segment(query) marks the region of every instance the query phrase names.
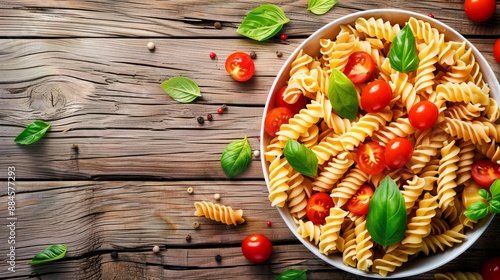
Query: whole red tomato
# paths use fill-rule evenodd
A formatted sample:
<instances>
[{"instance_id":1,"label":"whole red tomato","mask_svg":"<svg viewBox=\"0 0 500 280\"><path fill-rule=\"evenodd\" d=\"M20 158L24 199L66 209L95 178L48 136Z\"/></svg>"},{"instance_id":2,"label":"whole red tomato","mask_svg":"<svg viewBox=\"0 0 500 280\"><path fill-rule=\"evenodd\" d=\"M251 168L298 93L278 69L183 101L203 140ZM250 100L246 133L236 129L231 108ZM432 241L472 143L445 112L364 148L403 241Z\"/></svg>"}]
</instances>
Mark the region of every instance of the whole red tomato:
<instances>
[{"instance_id":1,"label":"whole red tomato","mask_svg":"<svg viewBox=\"0 0 500 280\"><path fill-rule=\"evenodd\" d=\"M389 141L385 149L385 161L388 166L394 168L400 168L404 166L411 158L413 154L413 147L409 140L405 138L398 137Z\"/></svg>"},{"instance_id":2,"label":"whole red tomato","mask_svg":"<svg viewBox=\"0 0 500 280\"><path fill-rule=\"evenodd\" d=\"M494 257L489 259L483 264L482 269L482 273L481 273L484 280L496 280L500 279L500 257Z\"/></svg>"},{"instance_id":3,"label":"whole red tomato","mask_svg":"<svg viewBox=\"0 0 500 280\"><path fill-rule=\"evenodd\" d=\"M273 248L271 241L265 236L261 234L251 234L244 239L241 246L242 252L246 259L252 262L256 263L260 263L264 262L269 259L272 254Z\"/></svg>"},{"instance_id":4,"label":"whole red tomato","mask_svg":"<svg viewBox=\"0 0 500 280\"><path fill-rule=\"evenodd\" d=\"M499 63L500 63L500 38L495 42L493 52L495 60Z\"/></svg>"},{"instance_id":5,"label":"whole red tomato","mask_svg":"<svg viewBox=\"0 0 500 280\"><path fill-rule=\"evenodd\" d=\"M390 103L393 94L390 85L386 82L382 80L375 80L375 81L368 83L366 87L363 90L361 96L361 104L364 110L370 113L375 113L380 111L386 107Z\"/></svg>"},{"instance_id":6,"label":"whole red tomato","mask_svg":"<svg viewBox=\"0 0 500 280\"><path fill-rule=\"evenodd\" d=\"M483 22L491 18L495 12L496 8L496 0L465 0L464 5L464 9L465 13L469 19L475 22Z\"/></svg>"},{"instance_id":7,"label":"whole red tomato","mask_svg":"<svg viewBox=\"0 0 500 280\"><path fill-rule=\"evenodd\" d=\"M412 106L408 114L410 124L415 128L421 130L425 130L433 126L438 118L439 114L439 111L436 105L429 101L425 100L419 102Z\"/></svg>"}]
</instances>

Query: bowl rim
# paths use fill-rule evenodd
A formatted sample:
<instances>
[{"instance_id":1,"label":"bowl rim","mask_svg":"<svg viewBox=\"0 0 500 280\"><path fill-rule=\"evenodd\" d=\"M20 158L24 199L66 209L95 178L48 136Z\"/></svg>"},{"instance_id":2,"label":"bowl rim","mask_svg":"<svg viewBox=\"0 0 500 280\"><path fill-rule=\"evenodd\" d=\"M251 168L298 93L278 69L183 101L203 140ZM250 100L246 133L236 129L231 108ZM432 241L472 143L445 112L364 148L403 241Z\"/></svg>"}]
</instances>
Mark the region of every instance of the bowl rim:
<instances>
[{"instance_id":1,"label":"bowl rim","mask_svg":"<svg viewBox=\"0 0 500 280\"><path fill-rule=\"evenodd\" d=\"M465 38L459 33L444 23L428 16L411 11L391 8L392 9L374 9L356 12L343 16L328 23L313 33L301 43L295 49L286 60L276 76L270 89L266 101L261 125L260 138L261 162L266 185L269 192L269 165L265 159L265 150L270 138L264 130L264 122L267 112L274 107L273 103L277 87L281 88L288 79L290 65L300 51L312 42L319 41L320 38L324 38L323 34L331 29L338 29L341 24L353 24L355 19L361 17L368 18L372 17L387 20L395 15L406 18L406 22L411 17L427 22L434 28L445 34L445 40L464 41L471 50L483 74L483 78L490 88L490 96L500 103L500 88L496 76L488 62L476 48ZM422 256L403 265L407 270L399 268L384 277L372 272L367 272L348 266L343 263L341 255L335 254L328 256L320 253L317 246L300 236L296 231L297 226L289 213L289 209L287 205L283 207L276 207L287 226L297 239L315 255L327 263L346 272L365 277L390 279L415 276L435 269L451 261L470 248L488 227L494 216L490 215L477 223L473 229L467 229L467 237L463 242L452 247L448 247L443 251L425 256L425 260ZM402 28L404 23L400 21L395 22L391 21L391 24L399 23ZM425 267L419 266L421 262L425 263ZM319 43L315 47L319 52Z\"/></svg>"}]
</instances>

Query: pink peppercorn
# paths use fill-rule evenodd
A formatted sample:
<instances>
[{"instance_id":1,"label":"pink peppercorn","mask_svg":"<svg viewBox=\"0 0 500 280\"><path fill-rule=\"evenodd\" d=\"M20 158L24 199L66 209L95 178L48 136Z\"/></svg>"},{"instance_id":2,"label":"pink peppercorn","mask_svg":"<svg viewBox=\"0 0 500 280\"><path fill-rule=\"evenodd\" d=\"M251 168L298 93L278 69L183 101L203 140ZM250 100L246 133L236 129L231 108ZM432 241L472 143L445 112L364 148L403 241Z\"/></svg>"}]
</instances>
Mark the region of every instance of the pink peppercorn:
<instances>
[{"instance_id":1,"label":"pink peppercorn","mask_svg":"<svg viewBox=\"0 0 500 280\"><path fill-rule=\"evenodd\" d=\"M271 221L267 221L266 224L269 228L272 224L272 222Z\"/></svg>"},{"instance_id":2,"label":"pink peppercorn","mask_svg":"<svg viewBox=\"0 0 500 280\"><path fill-rule=\"evenodd\" d=\"M284 41L285 40L287 39L287 35L283 33L283 34L280 35L280 39Z\"/></svg>"},{"instance_id":3,"label":"pink peppercorn","mask_svg":"<svg viewBox=\"0 0 500 280\"><path fill-rule=\"evenodd\" d=\"M435 17L433 13L429 13L428 16L432 18L436 18Z\"/></svg>"},{"instance_id":4,"label":"pink peppercorn","mask_svg":"<svg viewBox=\"0 0 500 280\"><path fill-rule=\"evenodd\" d=\"M210 52L209 56L211 59L215 59L216 57L216 53L212 52Z\"/></svg>"}]
</instances>

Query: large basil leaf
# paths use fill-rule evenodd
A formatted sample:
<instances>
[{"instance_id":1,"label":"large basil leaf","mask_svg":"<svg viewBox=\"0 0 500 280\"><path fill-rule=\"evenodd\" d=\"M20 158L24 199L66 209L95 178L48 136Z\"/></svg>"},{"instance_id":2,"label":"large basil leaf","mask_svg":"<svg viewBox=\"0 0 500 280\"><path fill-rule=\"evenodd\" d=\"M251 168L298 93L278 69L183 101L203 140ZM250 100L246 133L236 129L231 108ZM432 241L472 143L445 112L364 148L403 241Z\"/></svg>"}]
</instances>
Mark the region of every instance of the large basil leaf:
<instances>
[{"instance_id":1,"label":"large basil leaf","mask_svg":"<svg viewBox=\"0 0 500 280\"><path fill-rule=\"evenodd\" d=\"M287 141L283 150L285 157L292 168L296 171L303 175L311 177L315 177L317 173L318 167L318 159L313 151L302 144L290 138Z\"/></svg>"},{"instance_id":2,"label":"large basil leaf","mask_svg":"<svg viewBox=\"0 0 500 280\"><path fill-rule=\"evenodd\" d=\"M245 135L244 139L238 140L233 141L228 144L223 151L220 159L221 165L225 173L231 178L235 177L247 169L251 160L252 151L250 145L246 136Z\"/></svg>"},{"instance_id":3,"label":"large basil leaf","mask_svg":"<svg viewBox=\"0 0 500 280\"><path fill-rule=\"evenodd\" d=\"M403 73L415 71L418 68L420 60L419 61L418 53L416 48L415 39L411 29L409 25L407 25L402 29L400 30L393 40L391 48L389 52L389 59L391 67L396 70Z\"/></svg>"},{"instance_id":4,"label":"large basil leaf","mask_svg":"<svg viewBox=\"0 0 500 280\"><path fill-rule=\"evenodd\" d=\"M302 270L292 269L288 269L280 274L275 280L307 280L307 273L306 275L307 270L306 269Z\"/></svg>"},{"instance_id":5,"label":"large basil leaf","mask_svg":"<svg viewBox=\"0 0 500 280\"><path fill-rule=\"evenodd\" d=\"M357 93L355 89L354 85L350 79L343 73L337 69L333 69L330 78L330 82L328 91L328 95L330 102L332 106L339 116L352 120L356 118L358 111L358 100Z\"/></svg>"},{"instance_id":6,"label":"large basil leaf","mask_svg":"<svg viewBox=\"0 0 500 280\"><path fill-rule=\"evenodd\" d=\"M286 16L284 12L277 6L272 4L263 4L248 13L237 30L237 33L252 39L259 41L263 41L268 39L274 36L282 29L283 25L290 21Z\"/></svg>"},{"instance_id":7,"label":"large basil leaf","mask_svg":"<svg viewBox=\"0 0 500 280\"><path fill-rule=\"evenodd\" d=\"M398 242L403 239L405 235L407 219L405 202L402 194L393 180L388 176L386 176L375 191L369 205L369 210L366 223L367 229L374 241L385 247Z\"/></svg>"},{"instance_id":8,"label":"large basil leaf","mask_svg":"<svg viewBox=\"0 0 500 280\"><path fill-rule=\"evenodd\" d=\"M26 145L28 145L34 143L43 137L48 130L51 126L50 124L39 120L36 120L28 125L15 139L15 143Z\"/></svg>"},{"instance_id":9,"label":"large basil leaf","mask_svg":"<svg viewBox=\"0 0 500 280\"><path fill-rule=\"evenodd\" d=\"M193 101L198 97L202 96L200 90L198 86L195 82L188 78L178 76L180 77L173 77L168 80L163 82L161 86L170 97L179 102L184 103L189 103Z\"/></svg>"},{"instance_id":10,"label":"large basil leaf","mask_svg":"<svg viewBox=\"0 0 500 280\"><path fill-rule=\"evenodd\" d=\"M317 15L322 15L329 11L336 3L337 5L338 0L309 0L308 5L308 10Z\"/></svg>"},{"instance_id":11,"label":"large basil leaf","mask_svg":"<svg viewBox=\"0 0 500 280\"><path fill-rule=\"evenodd\" d=\"M31 265L35 265L49 262L60 259L64 257L67 251L67 247L65 245L59 244L55 244L57 245L52 245L41 252L35 255L33 258L30 262Z\"/></svg>"}]
</instances>

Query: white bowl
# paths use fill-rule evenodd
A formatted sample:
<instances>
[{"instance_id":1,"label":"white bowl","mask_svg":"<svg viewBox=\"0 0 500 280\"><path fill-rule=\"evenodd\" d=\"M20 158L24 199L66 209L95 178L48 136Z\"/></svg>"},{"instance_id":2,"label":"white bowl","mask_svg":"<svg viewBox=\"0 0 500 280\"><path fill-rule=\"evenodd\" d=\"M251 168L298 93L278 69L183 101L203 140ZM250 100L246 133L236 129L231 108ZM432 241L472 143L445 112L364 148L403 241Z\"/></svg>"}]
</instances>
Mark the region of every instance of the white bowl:
<instances>
[{"instance_id":1,"label":"white bowl","mask_svg":"<svg viewBox=\"0 0 500 280\"><path fill-rule=\"evenodd\" d=\"M435 19L413 12L396 9L378 9L354 13L340 18L331 22L315 32L302 43L297 48L289 57L279 72L270 90L265 109L261 129L261 159L266 183L269 189L269 164L265 161L264 152L271 138L264 130L264 120L268 111L274 107L275 94L281 87L285 85L289 78L290 65L302 48L306 53L314 57L319 55L319 42L321 38L335 38L339 32L341 24L354 24L355 19L362 17L367 19L371 17L380 18L386 21L390 21L392 25L398 23L402 28L410 17L426 21L445 35L446 41L466 41L480 66L483 78L488 84L491 90L490 95L500 103L500 87L494 73L488 63L476 48L455 30ZM313 253L319 258L340 269L358 275L375 278L395 278L408 277L424 273L448 263L465 251L476 241L487 228L493 217L492 214L477 223L473 230L466 228L467 239L463 242L441 252L427 256L421 256L409 261L385 277L375 273L368 273L344 264L340 253L327 256L319 252L318 247L300 236L296 231L297 227L291 215L287 206L282 208L276 207L289 228L300 241Z\"/></svg>"}]
</instances>

